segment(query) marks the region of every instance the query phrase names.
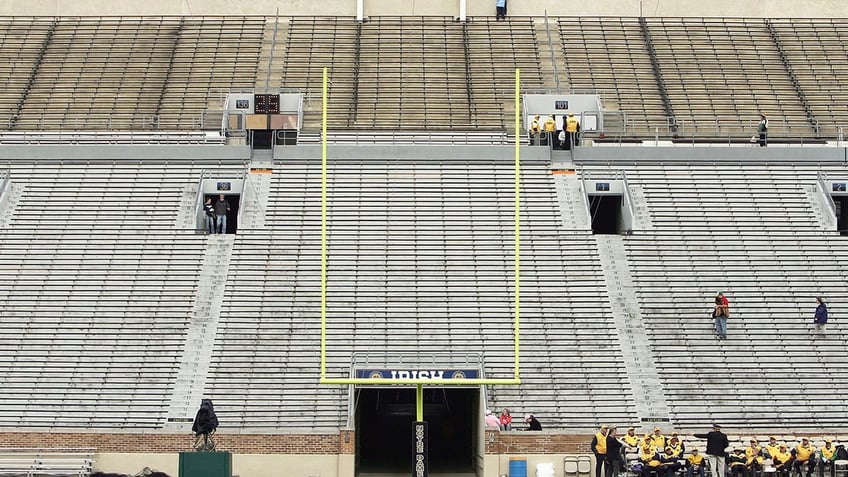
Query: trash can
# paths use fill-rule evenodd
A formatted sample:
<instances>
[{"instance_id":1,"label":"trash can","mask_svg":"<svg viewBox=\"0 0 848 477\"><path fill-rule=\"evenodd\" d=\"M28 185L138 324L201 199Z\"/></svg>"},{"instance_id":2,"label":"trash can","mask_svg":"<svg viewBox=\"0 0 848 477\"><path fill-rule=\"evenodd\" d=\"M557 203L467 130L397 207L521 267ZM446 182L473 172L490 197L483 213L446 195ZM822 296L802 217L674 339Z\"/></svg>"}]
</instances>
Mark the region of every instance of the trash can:
<instances>
[{"instance_id":1,"label":"trash can","mask_svg":"<svg viewBox=\"0 0 848 477\"><path fill-rule=\"evenodd\" d=\"M526 458L522 457L511 457L509 463L509 477L527 477L527 462Z\"/></svg>"}]
</instances>

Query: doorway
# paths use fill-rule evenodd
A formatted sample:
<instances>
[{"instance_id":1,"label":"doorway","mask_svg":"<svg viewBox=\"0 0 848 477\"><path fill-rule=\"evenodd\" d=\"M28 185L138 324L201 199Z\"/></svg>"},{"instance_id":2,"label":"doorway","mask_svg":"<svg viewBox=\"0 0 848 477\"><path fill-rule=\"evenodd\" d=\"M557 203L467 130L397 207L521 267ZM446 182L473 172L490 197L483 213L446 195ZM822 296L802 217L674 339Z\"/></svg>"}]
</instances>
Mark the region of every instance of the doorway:
<instances>
[{"instance_id":1,"label":"doorway","mask_svg":"<svg viewBox=\"0 0 848 477\"><path fill-rule=\"evenodd\" d=\"M236 234L238 227L238 214L240 202L240 194L224 194L226 200L229 205L229 211L227 212L226 231L227 234ZM219 199L219 194L206 194L204 198L204 204L206 200L211 199L213 206Z\"/></svg>"},{"instance_id":2,"label":"doorway","mask_svg":"<svg viewBox=\"0 0 848 477\"><path fill-rule=\"evenodd\" d=\"M357 388L355 398L356 447L357 472L372 473L404 473L411 476L413 451L412 425L416 418L416 403L415 388L392 387L388 388ZM482 427L479 406L479 388L459 388L451 386L424 388L424 420L428 422L429 466L431 472L448 473L473 473L476 439Z\"/></svg>"},{"instance_id":3,"label":"doorway","mask_svg":"<svg viewBox=\"0 0 848 477\"><path fill-rule=\"evenodd\" d=\"M592 227L593 234L619 234L622 230L622 196L618 195L588 195Z\"/></svg>"}]
</instances>

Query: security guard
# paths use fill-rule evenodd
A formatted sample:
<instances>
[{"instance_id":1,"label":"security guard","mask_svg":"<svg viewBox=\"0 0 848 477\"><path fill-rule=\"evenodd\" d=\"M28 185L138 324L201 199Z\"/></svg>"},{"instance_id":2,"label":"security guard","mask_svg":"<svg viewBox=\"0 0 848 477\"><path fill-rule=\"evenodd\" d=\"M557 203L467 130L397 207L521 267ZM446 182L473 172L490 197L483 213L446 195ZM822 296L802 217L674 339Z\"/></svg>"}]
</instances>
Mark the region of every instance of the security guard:
<instances>
[{"instance_id":1,"label":"security guard","mask_svg":"<svg viewBox=\"0 0 848 477\"><path fill-rule=\"evenodd\" d=\"M547 141L547 144L552 147L554 143L556 126L556 121L554 115L549 115L546 119L544 123L545 136Z\"/></svg>"},{"instance_id":2,"label":"security guard","mask_svg":"<svg viewBox=\"0 0 848 477\"><path fill-rule=\"evenodd\" d=\"M566 149L571 149L572 145L577 146L577 133L579 132L580 128L579 122L577 118L575 118L573 113L569 113L568 117L567 117L565 122L566 140Z\"/></svg>"},{"instance_id":3,"label":"security guard","mask_svg":"<svg viewBox=\"0 0 848 477\"><path fill-rule=\"evenodd\" d=\"M530 145L534 145L534 142L538 142L538 138L540 137L541 131L540 115L535 115L534 119L532 120L530 125L529 132Z\"/></svg>"}]
</instances>

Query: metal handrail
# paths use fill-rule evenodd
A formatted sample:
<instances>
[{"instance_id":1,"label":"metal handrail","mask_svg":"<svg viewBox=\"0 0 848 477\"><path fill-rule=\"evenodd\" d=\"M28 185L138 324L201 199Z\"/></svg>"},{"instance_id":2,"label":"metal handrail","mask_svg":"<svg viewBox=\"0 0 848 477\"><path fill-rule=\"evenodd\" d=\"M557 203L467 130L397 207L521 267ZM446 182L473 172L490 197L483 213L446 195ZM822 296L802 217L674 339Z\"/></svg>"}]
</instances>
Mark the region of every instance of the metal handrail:
<instances>
[{"instance_id":1,"label":"metal handrail","mask_svg":"<svg viewBox=\"0 0 848 477\"><path fill-rule=\"evenodd\" d=\"M832 197L828 192L827 184L826 183L827 177L826 173L819 171L817 173L817 184L820 194L827 205L830 213L830 218L833 224L837 224L838 222L835 203Z\"/></svg>"},{"instance_id":2,"label":"metal handrail","mask_svg":"<svg viewBox=\"0 0 848 477\"><path fill-rule=\"evenodd\" d=\"M561 87L559 78L557 65L555 57L551 34L549 24L549 19L547 14L547 10L545 10L544 15L545 21L545 25L549 46L550 53L552 66L553 70L553 74L556 86L557 94L561 93Z\"/></svg>"}]
</instances>

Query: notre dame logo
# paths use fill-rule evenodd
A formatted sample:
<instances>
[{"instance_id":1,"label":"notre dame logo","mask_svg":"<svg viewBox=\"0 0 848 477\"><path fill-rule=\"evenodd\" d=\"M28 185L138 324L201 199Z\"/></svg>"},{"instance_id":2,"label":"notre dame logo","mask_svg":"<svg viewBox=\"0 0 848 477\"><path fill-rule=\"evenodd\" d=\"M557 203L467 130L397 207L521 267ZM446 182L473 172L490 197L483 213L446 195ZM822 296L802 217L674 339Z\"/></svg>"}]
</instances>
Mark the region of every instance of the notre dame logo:
<instances>
[{"instance_id":1,"label":"notre dame logo","mask_svg":"<svg viewBox=\"0 0 848 477\"><path fill-rule=\"evenodd\" d=\"M461 371L454 371L451 376L452 379L462 379L466 378L466 375Z\"/></svg>"}]
</instances>

